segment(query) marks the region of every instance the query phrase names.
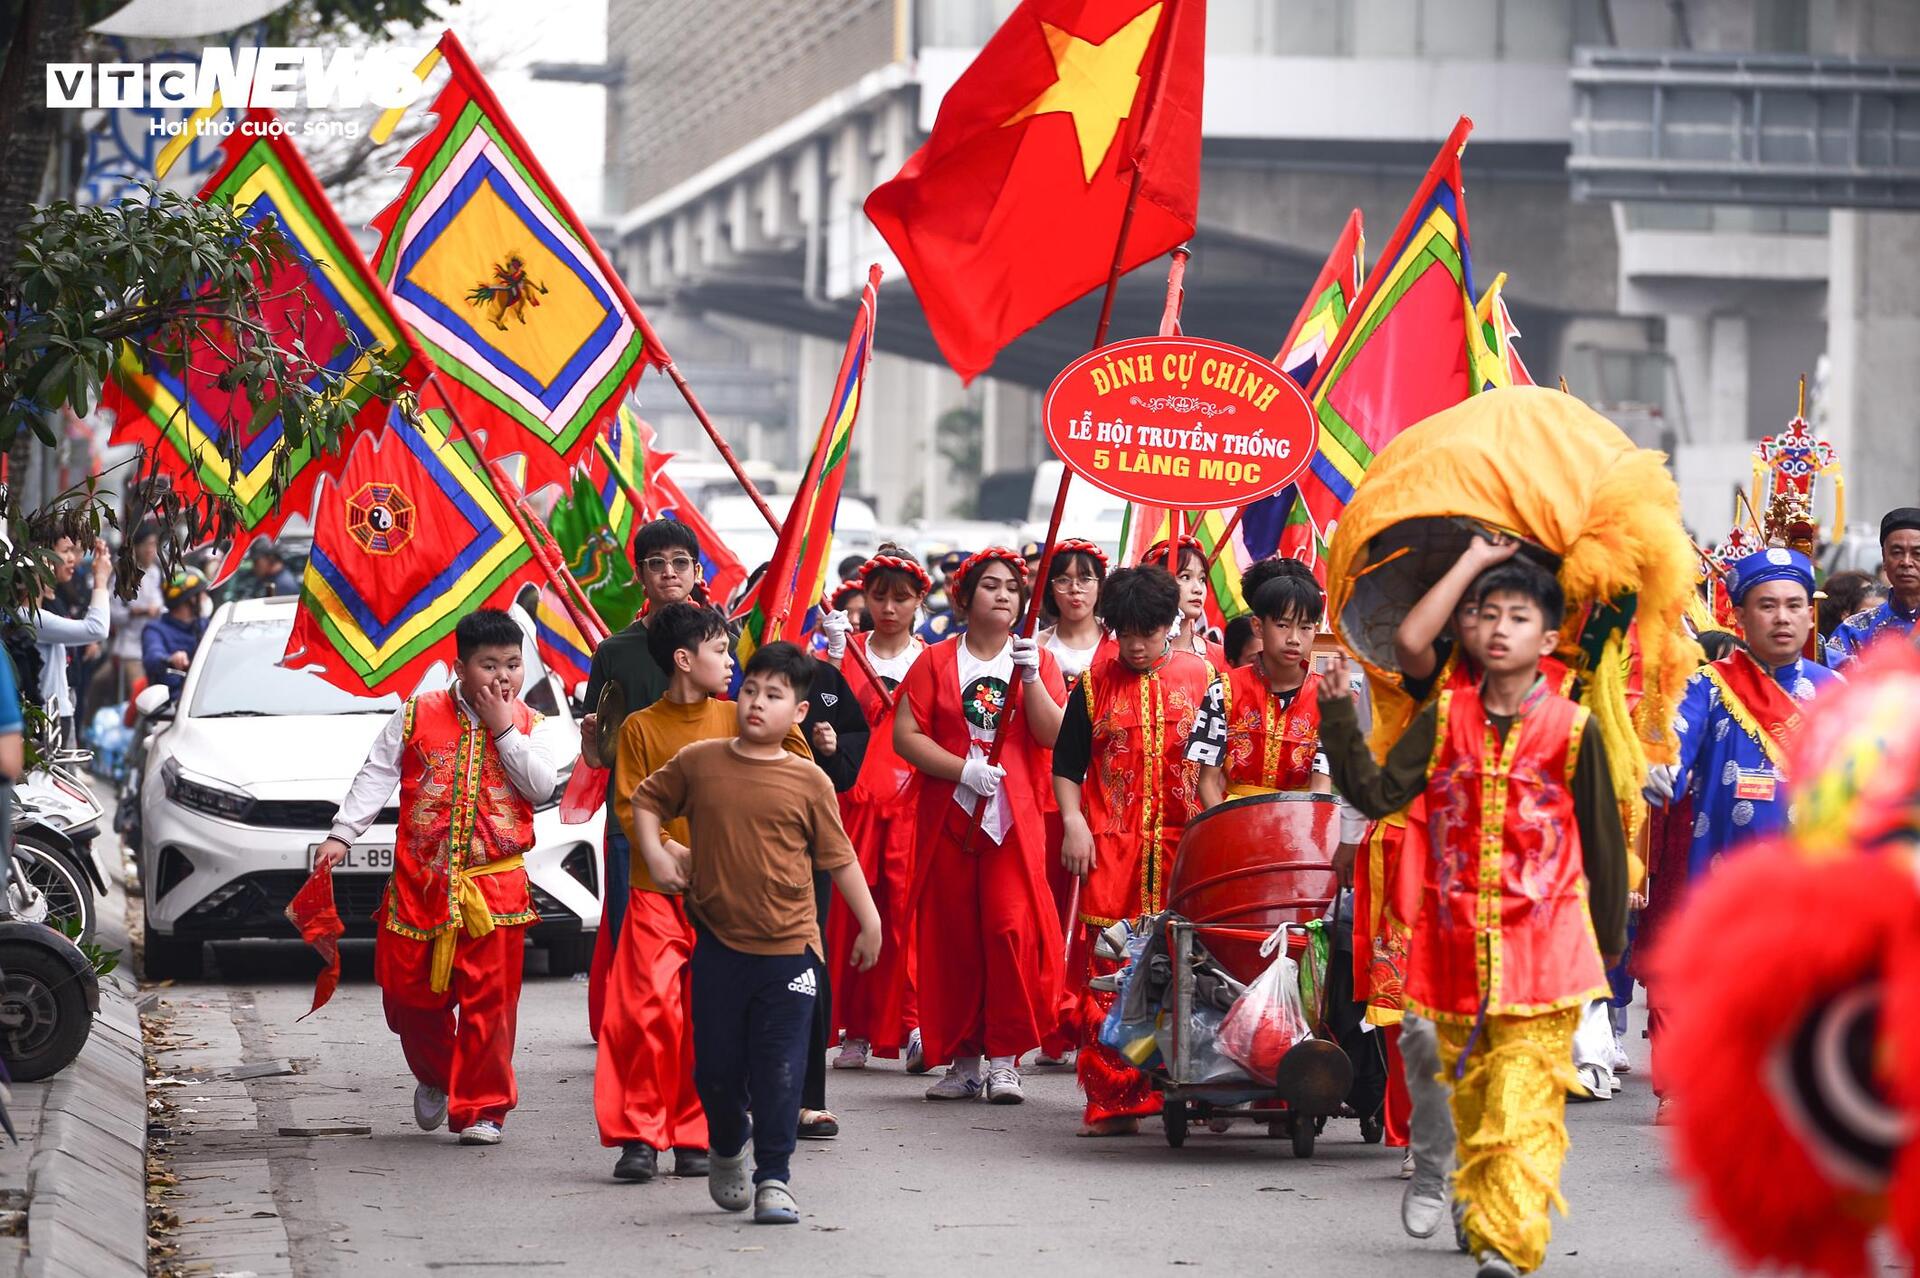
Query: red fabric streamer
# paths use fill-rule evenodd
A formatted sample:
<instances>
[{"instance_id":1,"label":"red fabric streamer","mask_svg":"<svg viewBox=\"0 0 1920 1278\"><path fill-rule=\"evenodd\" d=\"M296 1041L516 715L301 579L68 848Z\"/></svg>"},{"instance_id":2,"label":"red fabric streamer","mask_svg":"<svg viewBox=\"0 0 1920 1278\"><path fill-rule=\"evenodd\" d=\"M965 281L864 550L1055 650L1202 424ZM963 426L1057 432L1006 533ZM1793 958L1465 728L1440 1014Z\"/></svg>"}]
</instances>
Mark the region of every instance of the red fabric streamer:
<instances>
[{"instance_id":1,"label":"red fabric streamer","mask_svg":"<svg viewBox=\"0 0 1920 1278\"><path fill-rule=\"evenodd\" d=\"M298 930L302 938L319 953L325 965L316 979L314 1000L308 1012L299 1019L312 1015L330 1000L338 986L340 974L339 939L346 929L335 904L331 866L322 864L316 866L306 882L291 900L285 911L286 916Z\"/></svg>"}]
</instances>

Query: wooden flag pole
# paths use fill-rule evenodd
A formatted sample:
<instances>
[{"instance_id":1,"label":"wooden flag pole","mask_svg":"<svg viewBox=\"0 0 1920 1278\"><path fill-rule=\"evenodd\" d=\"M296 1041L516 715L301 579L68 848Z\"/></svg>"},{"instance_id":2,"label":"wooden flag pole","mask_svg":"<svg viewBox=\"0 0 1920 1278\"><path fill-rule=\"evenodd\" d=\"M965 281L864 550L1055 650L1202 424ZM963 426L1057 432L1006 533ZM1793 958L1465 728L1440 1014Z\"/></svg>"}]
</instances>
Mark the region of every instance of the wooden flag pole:
<instances>
[{"instance_id":1,"label":"wooden flag pole","mask_svg":"<svg viewBox=\"0 0 1920 1278\"><path fill-rule=\"evenodd\" d=\"M1209 574L1214 566L1228 547L1241 522L1247 506L1243 505L1236 508L1235 512L1226 525L1220 538L1208 559L1206 567Z\"/></svg>"}]
</instances>

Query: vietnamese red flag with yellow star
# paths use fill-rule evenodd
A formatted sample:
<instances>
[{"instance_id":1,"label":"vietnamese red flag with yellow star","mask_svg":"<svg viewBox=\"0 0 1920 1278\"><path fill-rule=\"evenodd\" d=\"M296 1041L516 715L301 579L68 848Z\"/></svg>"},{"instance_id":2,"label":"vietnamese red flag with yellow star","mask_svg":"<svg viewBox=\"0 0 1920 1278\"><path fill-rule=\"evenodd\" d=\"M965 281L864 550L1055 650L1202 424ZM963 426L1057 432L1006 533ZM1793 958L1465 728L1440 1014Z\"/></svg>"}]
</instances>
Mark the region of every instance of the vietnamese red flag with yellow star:
<instances>
[{"instance_id":1,"label":"vietnamese red flag with yellow star","mask_svg":"<svg viewBox=\"0 0 1920 1278\"><path fill-rule=\"evenodd\" d=\"M986 369L1004 346L1049 315L1106 282L1137 167L1138 197L1121 258L1122 271L1146 263L1192 236L1200 174L1205 0L1023 0L944 96L928 140L892 179L870 193L864 210L899 258L946 360L966 380Z\"/></svg>"}]
</instances>

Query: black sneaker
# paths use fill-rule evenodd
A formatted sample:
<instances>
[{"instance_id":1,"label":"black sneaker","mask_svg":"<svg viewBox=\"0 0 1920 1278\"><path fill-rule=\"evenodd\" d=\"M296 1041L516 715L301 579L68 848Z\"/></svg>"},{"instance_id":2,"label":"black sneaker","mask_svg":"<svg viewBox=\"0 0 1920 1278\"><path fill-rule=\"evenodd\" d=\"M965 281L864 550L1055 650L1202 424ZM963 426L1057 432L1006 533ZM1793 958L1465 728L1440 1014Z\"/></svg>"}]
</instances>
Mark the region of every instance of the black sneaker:
<instances>
[{"instance_id":1,"label":"black sneaker","mask_svg":"<svg viewBox=\"0 0 1920 1278\"><path fill-rule=\"evenodd\" d=\"M709 1158L706 1150L675 1147L674 1152L673 1176L683 1178L706 1177L709 1172Z\"/></svg>"},{"instance_id":2,"label":"black sneaker","mask_svg":"<svg viewBox=\"0 0 1920 1278\"><path fill-rule=\"evenodd\" d=\"M635 1182L651 1181L658 1173L658 1155L654 1148L642 1142L622 1143L620 1156L613 1169L614 1179Z\"/></svg>"}]
</instances>

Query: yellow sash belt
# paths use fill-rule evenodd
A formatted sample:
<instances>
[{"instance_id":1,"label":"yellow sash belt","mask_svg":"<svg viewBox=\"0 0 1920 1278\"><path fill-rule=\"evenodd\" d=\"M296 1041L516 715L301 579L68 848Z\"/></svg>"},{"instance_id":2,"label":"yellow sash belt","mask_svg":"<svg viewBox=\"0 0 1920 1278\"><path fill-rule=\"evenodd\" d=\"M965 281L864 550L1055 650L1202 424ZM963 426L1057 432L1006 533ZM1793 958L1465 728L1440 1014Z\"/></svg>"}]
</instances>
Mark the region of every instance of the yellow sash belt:
<instances>
[{"instance_id":1,"label":"yellow sash belt","mask_svg":"<svg viewBox=\"0 0 1920 1278\"><path fill-rule=\"evenodd\" d=\"M1250 783L1236 782L1229 785L1227 792L1228 798L1240 798L1279 793L1275 788Z\"/></svg>"},{"instance_id":2,"label":"yellow sash belt","mask_svg":"<svg viewBox=\"0 0 1920 1278\"><path fill-rule=\"evenodd\" d=\"M470 937L481 938L495 929L495 922L490 908L476 879L523 868L523 856L517 854L502 859L455 872L453 883L455 907L458 913L453 926L434 937L431 963L430 990L440 994L449 988L458 932L463 929Z\"/></svg>"}]
</instances>

